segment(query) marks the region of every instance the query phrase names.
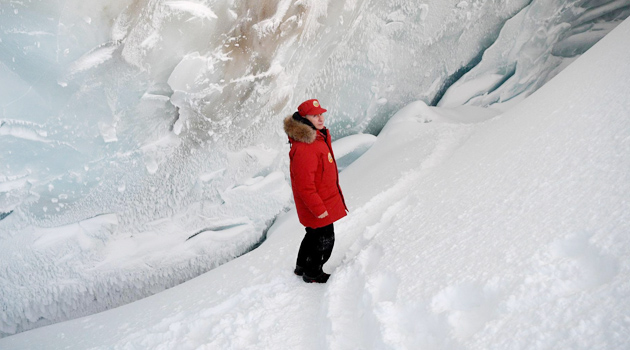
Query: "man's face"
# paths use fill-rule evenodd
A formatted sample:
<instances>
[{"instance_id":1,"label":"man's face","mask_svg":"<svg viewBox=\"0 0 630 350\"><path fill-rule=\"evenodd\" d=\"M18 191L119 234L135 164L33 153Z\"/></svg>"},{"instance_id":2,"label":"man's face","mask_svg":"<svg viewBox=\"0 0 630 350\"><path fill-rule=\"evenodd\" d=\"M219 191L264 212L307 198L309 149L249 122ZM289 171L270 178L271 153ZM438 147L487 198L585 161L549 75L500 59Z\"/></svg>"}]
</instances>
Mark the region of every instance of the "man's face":
<instances>
[{"instance_id":1,"label":"man's face","mask_svg":"<svg viewBox=\"0 0 630 350\"><path fill-rule=\"evenodd\" d=\"M306 115L305 118L306 118L314 125L316 129L320 130L324 128L324 116L323 114L320 114L316 115Z\"/></svg>"}]
</instances>

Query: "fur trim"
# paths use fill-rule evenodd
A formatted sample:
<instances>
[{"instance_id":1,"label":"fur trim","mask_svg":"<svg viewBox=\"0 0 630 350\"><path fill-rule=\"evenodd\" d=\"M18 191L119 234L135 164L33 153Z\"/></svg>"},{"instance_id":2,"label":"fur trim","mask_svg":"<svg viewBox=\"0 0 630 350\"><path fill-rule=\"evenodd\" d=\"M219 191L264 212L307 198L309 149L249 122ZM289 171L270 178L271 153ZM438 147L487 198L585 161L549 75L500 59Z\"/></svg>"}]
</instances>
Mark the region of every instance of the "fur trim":
<instances>
[{"instance_id":1,"label":"fur trim","mask_svg":"<svg viewBox=\"0 0 630 350\"><path fill-rule=\"evenodd\" d=\"M307 125L300 122L296 120L290 115L284 119L284 130L287 135L293 140L309 144L315 141L317 134L316 130Z\"/></svg>"}]
</instances>

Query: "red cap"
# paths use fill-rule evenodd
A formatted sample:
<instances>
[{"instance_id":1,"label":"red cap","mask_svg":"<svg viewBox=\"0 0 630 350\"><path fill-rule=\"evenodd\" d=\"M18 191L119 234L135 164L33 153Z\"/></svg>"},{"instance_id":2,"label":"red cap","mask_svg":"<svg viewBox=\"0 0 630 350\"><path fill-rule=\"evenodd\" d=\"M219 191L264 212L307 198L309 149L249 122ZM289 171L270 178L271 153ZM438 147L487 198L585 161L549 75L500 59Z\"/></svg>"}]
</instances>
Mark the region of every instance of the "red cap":
<instances>
[{"instance_id":1,"label":"red cap","mask_svg":"<svg viewBox=\"0 0 630 350\"><path fill-rule=\"evenodd\" d=\"M321 107L318 100L316 99L312 99L306 101L299 105L298 109L298 113L303 117L307 115L316 115L321 114L327 111L327 110Z\"/></svg>"}]
</instances>

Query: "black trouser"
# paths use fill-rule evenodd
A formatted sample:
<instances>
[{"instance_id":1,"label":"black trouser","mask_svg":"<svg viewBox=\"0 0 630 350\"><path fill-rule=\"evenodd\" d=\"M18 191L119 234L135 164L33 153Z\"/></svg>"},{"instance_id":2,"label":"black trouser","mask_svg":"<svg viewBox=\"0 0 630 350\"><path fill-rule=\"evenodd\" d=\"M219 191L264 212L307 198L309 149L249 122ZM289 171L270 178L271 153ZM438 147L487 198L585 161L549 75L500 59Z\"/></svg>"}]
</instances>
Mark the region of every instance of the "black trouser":
<instances>
[{"instance_id":1,"label":"black trouser","mask_svg":"<svg viewBox=\"0 0 630 350\"><path fill-rule=\"evenodd\" d=\"M317 277L323 272L322 267L327 262L331 255L333 248L335 238L334 235L334 227L332 223L330 225L315 229L308 227L305 228L306 232L299 249L297 260L297 265L304 268L304 273L310 277Z\"/></svg>"}]
</instances>

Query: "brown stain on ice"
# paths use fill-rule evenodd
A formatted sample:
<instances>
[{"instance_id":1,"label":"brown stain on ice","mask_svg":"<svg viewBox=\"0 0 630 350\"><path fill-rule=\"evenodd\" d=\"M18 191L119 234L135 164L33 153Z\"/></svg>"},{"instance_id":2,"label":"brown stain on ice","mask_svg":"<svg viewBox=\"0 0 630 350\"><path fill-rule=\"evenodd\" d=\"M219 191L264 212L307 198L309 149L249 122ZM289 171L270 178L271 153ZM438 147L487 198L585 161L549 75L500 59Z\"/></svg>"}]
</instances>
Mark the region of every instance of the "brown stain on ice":
<instances>
[{"instance_id":1,"label":"brown stain on ice","mask_svg":"<svg viewBox=\"0 0 630 350\"><path fill-rule=\"evenodd\" d=\"M252 95L257 86L271 84L276 75L265 75L270 68L272 62L276 57L278 48L289 38L300 35L302 27L298 25L299 19L306 15L306 8L302 5L291 5L278 24L274 26L272 31L261 31L260 25L275 16L278 10L278 2L270 0L256 1L250 0L242 3L234 11L240 14L249 14L246 16L242 16L227 35L224 41L222 51L231 58L225 63L224 70L226 85L218 100L223 104L240 106L253 98L255 101L257 97ZM287 98L271 107L275 111L279 111L287 104ZM207 108L205 113L212 114L212 108ZM250 77L247 79L238 80L243 77Z\"/></svg>"}]
</instances>

